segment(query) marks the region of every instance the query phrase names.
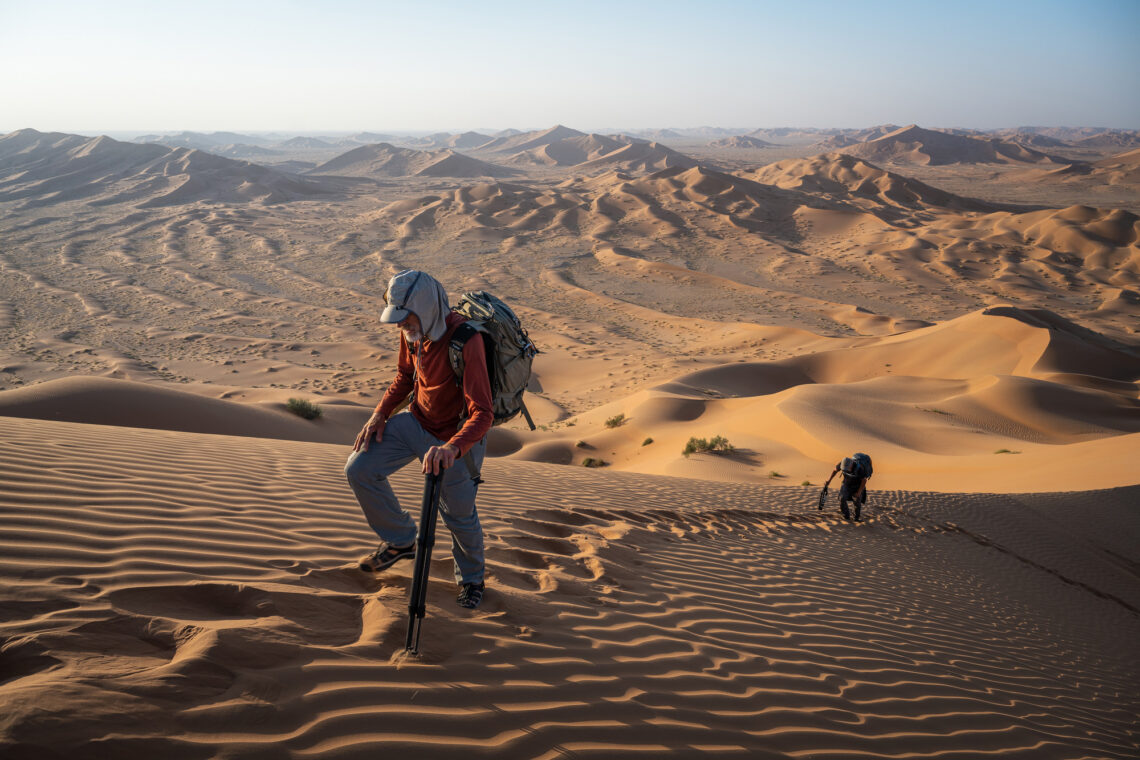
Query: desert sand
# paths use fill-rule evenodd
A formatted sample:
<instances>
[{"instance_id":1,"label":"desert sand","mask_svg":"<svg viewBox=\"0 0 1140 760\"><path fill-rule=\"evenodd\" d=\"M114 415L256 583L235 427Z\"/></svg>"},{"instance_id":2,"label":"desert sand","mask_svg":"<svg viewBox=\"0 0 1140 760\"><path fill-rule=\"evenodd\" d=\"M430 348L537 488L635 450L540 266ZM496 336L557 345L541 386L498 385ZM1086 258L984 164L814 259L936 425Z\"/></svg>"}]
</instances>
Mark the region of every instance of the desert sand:
<instances>
[{"instance_id":1,"label":"desert sand","mask_svg":"<svg viewBox=\"0 0 1140 760\"><path fill-rule=\"evenodd\" d=\"M273 143L238 134L156 136L144 143L23 130L0 138L0 610L0 753L7 757L373 757L385 751L411 757L919 757L1134 758L1140 750L1140 250L1134 135L1102 130L1014 130L990 134L887 125L860 130L589 134L560 125L531 132L285 138ZM372 577L354 561L375 544L341 472L353 438L393 374L398 335L378 321L386 279L406 267L432 271L453 294L485 288L510 301L540 349L527 402L540 429L516 421L492 431L478 505L488 539L488 597L477 611L457 608L446 540L437 544L420 656L403 652L410 563ZM815 507L820 487L838 460L858 449L875 458L870 503L858 525ZM392 480L414 512L423 480L411 467ZM682 454L691 437L730 441L731 452ZM290 397L319 403L323 415L308 421L285 410Z\"/></svg>"}]
</instances>

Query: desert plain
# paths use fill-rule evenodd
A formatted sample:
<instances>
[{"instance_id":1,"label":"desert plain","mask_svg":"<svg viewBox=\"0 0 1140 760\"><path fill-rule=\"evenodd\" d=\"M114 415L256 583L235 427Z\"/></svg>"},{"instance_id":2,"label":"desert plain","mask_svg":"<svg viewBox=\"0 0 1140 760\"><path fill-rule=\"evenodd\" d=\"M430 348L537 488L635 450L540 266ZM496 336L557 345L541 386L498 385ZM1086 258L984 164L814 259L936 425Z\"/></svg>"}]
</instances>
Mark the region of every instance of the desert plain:
<instances>
[{"instance_id":1,"label":"desert plain","mask_svg":"<svg viewBox=\"0 0 1140 760\"><path fill-rule=\"evenodd\" d=\"M0 138L0 752L5 758L330 758L909 757L1135 758L1140 739L1140 133L1118 130L1039 127L985 132L893 125L851 130L649 130L635 135L586 133L561 125L542 130L422 135L150 135L131 141L23 129ZM342 475L352 440L394 374L398 331L378 321L386 280L409 267L433 273L453 295L487 289L511 303L540 351L526 400L539 429L515 421L492 430L478 505L487 537L488 597L477 611L458 609L446 541L436 545L420 655L403 652L410 564L369 576L355 562L376 543ZM838 460L861 450L876 464L862 523L848 523L816 497ZM410 511L417 511L422 477L411 467L392 479ZM285 408L295 397L320 405L320 417L306 420ZM684 453L689 440L719 437L729 450Z\"/></svg>"}]
</instances>

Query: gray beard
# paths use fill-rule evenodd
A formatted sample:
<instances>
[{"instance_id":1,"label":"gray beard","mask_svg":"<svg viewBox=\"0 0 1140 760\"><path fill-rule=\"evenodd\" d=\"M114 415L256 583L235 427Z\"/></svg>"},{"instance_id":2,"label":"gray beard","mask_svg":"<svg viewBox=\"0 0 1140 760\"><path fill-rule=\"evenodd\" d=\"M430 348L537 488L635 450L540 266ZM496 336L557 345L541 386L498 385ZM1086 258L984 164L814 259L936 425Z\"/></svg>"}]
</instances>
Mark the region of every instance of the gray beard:
<instances>
[{"instance_id":1,"label":"gray beard","mask_svg":"<svg viewBox=\"0 0 1140 760\"><path fill-rule=\"evenodd\" d=\"M422 340L423 336L421 332L412 332L404 330L403 333L405 340L408 344L413 344L417 343Z\"/></svg>"}]
</instances>

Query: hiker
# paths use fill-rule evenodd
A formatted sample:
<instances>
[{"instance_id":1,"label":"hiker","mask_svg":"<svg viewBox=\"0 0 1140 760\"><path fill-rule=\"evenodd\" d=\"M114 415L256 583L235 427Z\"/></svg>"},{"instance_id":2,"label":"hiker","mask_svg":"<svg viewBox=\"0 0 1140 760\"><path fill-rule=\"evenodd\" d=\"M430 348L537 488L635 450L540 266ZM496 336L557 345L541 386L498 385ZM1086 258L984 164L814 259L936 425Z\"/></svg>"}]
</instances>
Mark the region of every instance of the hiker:
<instances>
[{"instance_id":1,"label":"hiker","mask_svg":"<svg viewBox=\"0 0 1140 760\"><path fill-rule=\"evenodd\" d=\"M836 474L843 472L843 479L839 494L840 508L844 519L850 521L852 517L847 502L852 502L854 506L854 521L861 521L861 509L867 499L866 484L873 473L873 469L870 457L864 453L855 453L851 457L847 457L837 464L833 472L824 486L820 500L819 509L823 509L828 487Z\"/></svg>"},{"instance_id":2,"label":"hiker","mask_svg":"<svg viewBox=\"0 0 1140 760\"><path fill-rule=\"evenodd\" d=\"M462 346L464 369L460 383L449 359L449 339L466 318L450 309L444 287L427 273L407 269L391 279L385 294L386 306L379 320L400 327L401 339L396 376L357 437L344 471L370 526L382 540L377 550L360 560L360 569L375 573L415 556L416 525L411 515L402 509L387 477L414 459L421 459L423 473L443 473L440 513L451 534L459 606L477 608L484 594L484 539L475 504L480 471L486 447L486 435L493 423L492 399L482 334L472 335ZM410 395L410 406L405 412L395 413Z\"/></svg>"}]
</instances>

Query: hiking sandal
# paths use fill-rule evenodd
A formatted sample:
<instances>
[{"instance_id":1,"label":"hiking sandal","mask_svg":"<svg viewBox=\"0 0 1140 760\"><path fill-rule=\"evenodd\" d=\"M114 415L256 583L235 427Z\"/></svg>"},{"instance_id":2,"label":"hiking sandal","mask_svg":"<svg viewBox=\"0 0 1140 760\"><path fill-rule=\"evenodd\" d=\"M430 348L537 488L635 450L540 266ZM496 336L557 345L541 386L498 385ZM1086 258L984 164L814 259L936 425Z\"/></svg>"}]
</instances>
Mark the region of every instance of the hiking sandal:
<instances>
[{"instance_id":1,"label":"hiking sandal","mask_svg":"<svg viewBox=\"0 0 1140 760\"><path fill-rule=\"evenodd\" d=\"M485 584L481 582L477 584L468 583L461 586L456 601L459 606L469 609L473 609L478 607L482 600L485 588Z\"/></svg>"},{"instance_id":2,"label":"hiking sandal","mask_svg":"<svg viewBox=\"0 0 1140 760\"><path fill-rule=\"evenodd\" d=\"M415 544L404 547L395 547L385 542L380 544L376 551L362 558L359 562L359 568L366 572L379 572L402 560L415 558Z\"/></svg>"}]
</instances>

